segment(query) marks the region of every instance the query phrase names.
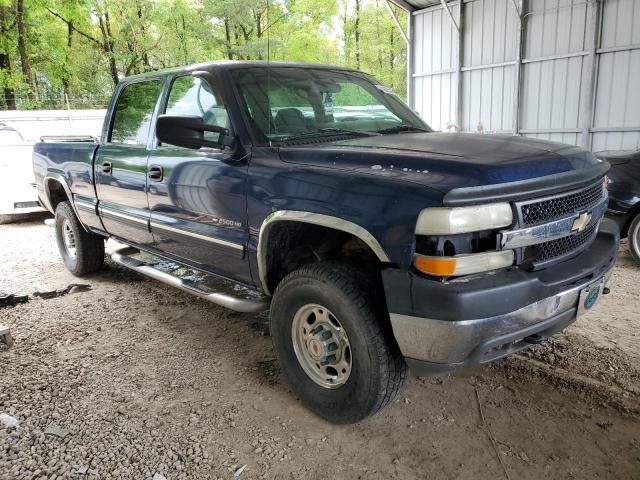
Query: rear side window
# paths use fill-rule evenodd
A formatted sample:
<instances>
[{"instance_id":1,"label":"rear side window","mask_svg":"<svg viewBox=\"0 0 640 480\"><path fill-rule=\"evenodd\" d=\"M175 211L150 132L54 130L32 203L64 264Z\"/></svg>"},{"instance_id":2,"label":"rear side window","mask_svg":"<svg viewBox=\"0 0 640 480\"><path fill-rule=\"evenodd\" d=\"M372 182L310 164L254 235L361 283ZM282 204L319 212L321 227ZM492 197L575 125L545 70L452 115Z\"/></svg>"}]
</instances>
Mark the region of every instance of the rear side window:
<instances>
[{"instance_id":1,"label":"rear side window","mask_svg":"<svg viewBox=\"0 0 640 480\"><path fill-rule=\"evenodd\" d=\"M156 103L162 88L161 80L154 80L145 82L134 83L126 86L118 98L109 141L115 143L141 145L147 145L151 120Z\"/></svg>"},{"instance_id":2,"label":"rear side window","mask_svg":"<svg viewBox=\"0 0 640 480\"><path fill-rule=\"evenodd\" d=\"M197 77L187 76L176 77L171 87L165 113L176 115L190 115L202 117L204 123L208 125L217 126L228 128L229 124L228 115L225 106L217 100L216 95L209 83Z\"/></svg>"}]
</instances>

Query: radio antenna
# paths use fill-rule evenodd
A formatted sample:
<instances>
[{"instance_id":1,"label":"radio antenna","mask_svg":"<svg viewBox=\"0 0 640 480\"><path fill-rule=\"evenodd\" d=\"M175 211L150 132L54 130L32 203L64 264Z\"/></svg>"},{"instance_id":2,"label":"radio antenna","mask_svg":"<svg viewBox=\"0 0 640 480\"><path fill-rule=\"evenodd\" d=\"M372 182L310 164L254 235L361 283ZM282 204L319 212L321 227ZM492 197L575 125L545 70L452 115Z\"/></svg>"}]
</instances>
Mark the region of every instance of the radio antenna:
<instances>
[{"instance_id":1,"label":"radio antenna","mask_svg":"<svg viewBox=\"0 0 640 480\"><path fill-rule=\"evenodd\" d=\"M270 37L270 0L266 0L266 4L267 12L266 10L267 24L267 89L267 93L266 97L267 103L267 112L268 114L267 119L268 123L267 127L268 131L268 138L269 146L272 146L271 135L271 129L272 117L270 101Z\"/></svg>"}]
</instances>

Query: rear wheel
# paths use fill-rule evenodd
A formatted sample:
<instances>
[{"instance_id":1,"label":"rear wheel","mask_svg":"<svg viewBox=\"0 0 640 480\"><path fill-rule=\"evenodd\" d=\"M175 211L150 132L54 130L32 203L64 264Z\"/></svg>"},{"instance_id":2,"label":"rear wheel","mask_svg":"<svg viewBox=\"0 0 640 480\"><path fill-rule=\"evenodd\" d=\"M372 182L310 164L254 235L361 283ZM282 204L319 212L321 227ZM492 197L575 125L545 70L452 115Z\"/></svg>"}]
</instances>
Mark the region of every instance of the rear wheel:
<instances>
[{"instance_id":1,"label":"rear wheel","mask_svg":"<svg viewBox=\"0 0 640 480\"><path fill-rule=\"evenodd\" d=\"M395 397L406 378L406 366L391 333L384 306L372 292L376 289L367 287L367 278L345 265L327 262L307 265L291 273L278 285L271 305L271 335L284 376L295 393L305 405L320 416L334 423L344 424L357 422L379 411Z\"/></svg>"},{"instance_id":2,"label":"rear wheel","mask_svg":"<svg viewBox=\"0 0 640 480\"><path fill-rule=\"evenodd\" d=\"M632 255L637 262L640 262L640 212L634 219L631 224L629 228L628 234L629 248Z\"/></svg>"},{"instance_id":3,"label":"rear wheel","mask_svg":"<svg viewBox=\"0 0 640 480\"><path fill-rule=\"evenodd\" d=\"M104 238L84 230L76 216L74 211L68 201L58 203L55 216L55 229L58 248L65 265L72 274L80 276L100 270L104 262Z\"/></svg>"}]
</instances>

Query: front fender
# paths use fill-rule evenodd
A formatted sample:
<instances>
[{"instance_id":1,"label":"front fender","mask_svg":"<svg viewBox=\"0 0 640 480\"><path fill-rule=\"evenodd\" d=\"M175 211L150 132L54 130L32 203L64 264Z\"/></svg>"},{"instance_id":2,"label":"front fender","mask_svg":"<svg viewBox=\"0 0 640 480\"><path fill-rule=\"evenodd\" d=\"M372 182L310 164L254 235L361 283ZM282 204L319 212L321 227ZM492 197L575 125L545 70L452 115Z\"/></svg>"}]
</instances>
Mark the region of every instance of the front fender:
<instances>
[{"instance_id":1,"label":"front fender","mask_svg":"<svg viewBox=\"0 0 640 480\"><path fill-rule=\"evenodd\" d=\"M278 222L286 221L306 223L321 226L348 233L360 239L366 244L382 263L391 263L387 254L376 238L367 230L361 226L349 221L334 216L304 211L281 210L272 213L265 219L260 228L257 251L257 258L259 278L263 291L267 294L271 293L268 285L267 276L267 249L269 233L272 227Z\"/></svg>"}]
</instances>

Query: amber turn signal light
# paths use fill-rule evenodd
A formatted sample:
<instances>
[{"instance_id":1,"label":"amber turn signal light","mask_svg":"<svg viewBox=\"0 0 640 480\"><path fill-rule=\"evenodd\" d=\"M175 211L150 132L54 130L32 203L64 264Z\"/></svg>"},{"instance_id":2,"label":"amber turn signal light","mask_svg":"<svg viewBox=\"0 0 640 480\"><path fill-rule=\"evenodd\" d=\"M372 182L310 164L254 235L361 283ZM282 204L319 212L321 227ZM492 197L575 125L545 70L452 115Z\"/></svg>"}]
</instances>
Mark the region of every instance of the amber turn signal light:
<instances>
[{"instance_id":1,"label":"amber turn signal light","mask_svg":"<svg viewBox=\"0 0 640 480\"><path fill-rule=\"evenodd\" d=\"M432 257L416 256L414 259L414 266L423 273L431 275L444 276L449 276L454 274L456 270L456 259L449 257Z\"/></svg>"},{"instance_id":2,"label":"amber turn signal light","mask_svg":"<svg viewBox=\"0 0 640 480\"><path fill-rule=\"evenodd\" d=\"M503 251L492 251L470 254L458 255L454 257L426 256L418 254L414 255L414 265L417 270L428 275L443 276L459 276L488 271L511 266L515 258L514 250L505 250Z\"/></svg>"}]
</instances>

